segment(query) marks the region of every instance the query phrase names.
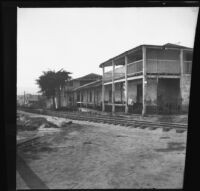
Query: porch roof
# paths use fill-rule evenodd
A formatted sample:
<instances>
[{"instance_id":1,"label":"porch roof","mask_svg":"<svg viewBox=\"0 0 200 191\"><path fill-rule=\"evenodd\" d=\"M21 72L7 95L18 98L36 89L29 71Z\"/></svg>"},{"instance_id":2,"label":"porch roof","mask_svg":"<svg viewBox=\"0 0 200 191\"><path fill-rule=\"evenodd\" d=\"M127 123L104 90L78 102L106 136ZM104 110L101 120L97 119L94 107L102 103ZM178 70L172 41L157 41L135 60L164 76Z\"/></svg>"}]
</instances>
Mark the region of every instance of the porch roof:
<instances>
[{"instance_id":1,"label":"porch roof","mask_svg":"<svg viewBox=\"0 0 200 191\"><path fill-rule=\"evenodd\" d=\"M78 87L78 88L73 89L73 91L75 91L88 88L100 86L102 84L102 80L99 80L86 84L83 85Z\"/></svg>"},{"instance_id":2,"label":"porch roof","mask_svg":"<svg viewBox=\"0 0 200 191\"><path fill-rule=\"evenodd\" d=\"M170 43L167 43L163 45L157 45L143 44L135 47L116 56L111 58L104 62L99 65L100 68L110 66L112 66L112 60L116 61L117 60L118 60L123 57L128 55L136 51L141 49L143 46L151 48L157 48L161 49L165 48L174 49L181 49L192 50L194 49L184 46L182 46ZM117 66L118 65L124 65L124 62L119 62L114 64Z\"/></svg>"}]
</instances>

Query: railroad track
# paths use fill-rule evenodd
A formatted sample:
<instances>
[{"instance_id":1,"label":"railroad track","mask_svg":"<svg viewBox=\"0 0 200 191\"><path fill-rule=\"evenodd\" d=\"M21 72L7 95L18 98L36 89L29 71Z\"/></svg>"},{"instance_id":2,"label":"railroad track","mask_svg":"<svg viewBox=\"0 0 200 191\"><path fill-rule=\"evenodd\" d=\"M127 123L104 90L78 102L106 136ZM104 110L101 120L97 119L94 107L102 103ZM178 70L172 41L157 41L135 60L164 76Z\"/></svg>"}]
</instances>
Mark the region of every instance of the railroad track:
<instances>
[{"instance_id":1,"label":"railroad track","mask_svg":"<svg viewBox=\"0 0 200 191\"><path fill-rule=\"evenodd\" d=\"M39 145L39 142L37 140L41 137L34 137L20 142L18 144L17 142L17 147L21 149L23 148L27 148L31 146Z\"/></svg>"},{"instance_id":2,"label":"railroad track","mask_svg":"<svg viewBox=\"0 0 200 191\"><path fill-rule=\"evenodd\" d=\"M40 141L41 139L45 137L46 138L51 138L51 135L44 135L40 136L35 136L31 138L29 138L25 140L21 141L17 143L17 148L21 149L28 148L31 146L33 147L33 146L35 147L42 146L44 143Z\"/></svg>"},{"instance_id":3,"label":"railroad track","mask_svg":"<svg viewBox=\"0 0 200 191\"><path fill-rule=\"evenodd\" d=\"M175 129L177 133L182 133L186 131L187 131L187 124L176 123L158 122L153 122L145 120L142 120L132 119L128 117L120 115L120 116L115 115L111 115L97 114L86 112L80 112L76 111L76 112L56 111L44 110L46 111L40 111L28 109L25 110L28 112L37 113L47 115L65 118L73 120L87 121L91 122L95 122L109 124L120 125L129 127L145 129L146 128L153 130L160 128L162 128L164 132L165 131L169 131L173 129Z\"/></svg>"}]
</instances>

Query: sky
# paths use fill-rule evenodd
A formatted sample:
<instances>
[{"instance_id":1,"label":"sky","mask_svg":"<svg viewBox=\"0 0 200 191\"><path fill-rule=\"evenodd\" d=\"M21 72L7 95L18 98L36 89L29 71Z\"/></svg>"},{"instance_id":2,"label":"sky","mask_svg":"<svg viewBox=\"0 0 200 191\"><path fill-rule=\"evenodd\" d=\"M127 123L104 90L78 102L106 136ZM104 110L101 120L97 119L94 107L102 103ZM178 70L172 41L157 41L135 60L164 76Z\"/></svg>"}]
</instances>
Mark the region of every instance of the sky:
<instances>
[{"instance_id":1,"label":"sky","mask_svg":"<svg viewBox=\"0 0 200 191\"><path fill-rule=\"evenodd\" d=\"M72 73L72 78L80 77L91 73L102 74L102 69L98 67L101 63L123 52L142 44L162 45L166 43L173 43L193 48L198 11L198 7L180 7L174 8L169 8L17 8L17 94L23 94L23 92L36 94L39 90L36 80L44 71L51 70L57 70L63 69Z\"/></svg>"}]
</instances>

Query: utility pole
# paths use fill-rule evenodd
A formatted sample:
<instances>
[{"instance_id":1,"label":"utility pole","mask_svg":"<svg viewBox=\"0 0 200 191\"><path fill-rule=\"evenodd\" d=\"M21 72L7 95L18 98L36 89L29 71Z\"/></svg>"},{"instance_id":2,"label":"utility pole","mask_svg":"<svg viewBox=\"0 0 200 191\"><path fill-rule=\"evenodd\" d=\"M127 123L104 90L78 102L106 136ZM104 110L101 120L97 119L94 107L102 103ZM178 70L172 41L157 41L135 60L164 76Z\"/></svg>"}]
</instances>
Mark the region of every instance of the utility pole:
<instances>
[{"instance_id":1,"label":"utility pole","mask_svg":"<svg viewBox=\"0 0 200 191\"><path fill-rule=\"evenodd\" d=\"M144 46L142 47L143 57L143 84L142 82L143 86L143 104L142 115L143 117L146 113L146 85L147 81L146 72L146 47Z\"/></svg>"},{"instance_id":2,"label":"utility pole","mask_svg":"<svg viewBox=\"0 0 200 191\"><path fill-rule=\"evenodd\" d=\"M24 106L25 104L25 90L24 92Z\"/></svg>"}]
</instances>

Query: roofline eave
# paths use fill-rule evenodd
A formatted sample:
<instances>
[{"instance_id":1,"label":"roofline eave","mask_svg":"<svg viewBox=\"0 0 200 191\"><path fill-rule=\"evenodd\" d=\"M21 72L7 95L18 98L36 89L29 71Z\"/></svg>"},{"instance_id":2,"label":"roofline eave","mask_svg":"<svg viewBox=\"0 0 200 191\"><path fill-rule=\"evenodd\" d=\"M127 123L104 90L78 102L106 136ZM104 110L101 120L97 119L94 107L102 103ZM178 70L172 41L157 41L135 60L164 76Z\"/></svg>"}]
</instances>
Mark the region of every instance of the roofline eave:
<instances>
[{"instance_id":1,"label":"roofline eave","mask_svg":"<svg viewBox=\"0 0 200 191\"><path fill-rule=\"evenodd\" d=\"M163 49L163 48L167 49L182 50L180 49L191 51L193 51L193 48L186 47L182 46L184 47L179 46L181 47L167 47L167 44L166 46L164 45L155 45L144 44L140 45L134 48L122 53L122 54L116 56L100 64L99 67L101 68L109 66L112 66L112 64L108 64L113 61L111 60L115 60L125 56L126 55L128 55L135 51L136 51L144 46L148 48L152 48Z\"/></svg>"}]
</instances>

